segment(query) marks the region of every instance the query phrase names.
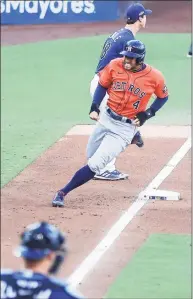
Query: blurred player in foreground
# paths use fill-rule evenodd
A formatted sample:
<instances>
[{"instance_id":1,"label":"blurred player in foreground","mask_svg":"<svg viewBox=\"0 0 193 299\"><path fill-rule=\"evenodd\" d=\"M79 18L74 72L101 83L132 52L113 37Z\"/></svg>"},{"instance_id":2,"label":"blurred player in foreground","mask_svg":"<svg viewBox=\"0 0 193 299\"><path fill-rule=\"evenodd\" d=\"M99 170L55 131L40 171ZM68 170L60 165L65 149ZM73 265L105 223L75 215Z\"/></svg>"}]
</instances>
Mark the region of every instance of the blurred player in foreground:
<instances>
[{"instance_id":1,"label":"blurred player in foreground","mask_svg":"<svg viewBox=\"0 0 193 299\"><path fill-rule=\"evenodd\" d=\"M51 276L57 273L64 260L66 254L65 239L64 235L55 227L45 222L40 222L28 226L27 228L21 236L21 243L16 252L16 256L23 258L24 266L24 270L16 271L6 269L1 271L1 299L11 299L9 298L26 299L75 299L82 298L70 290L69 286L63 282Z\"/></svg>"}]
</instances>

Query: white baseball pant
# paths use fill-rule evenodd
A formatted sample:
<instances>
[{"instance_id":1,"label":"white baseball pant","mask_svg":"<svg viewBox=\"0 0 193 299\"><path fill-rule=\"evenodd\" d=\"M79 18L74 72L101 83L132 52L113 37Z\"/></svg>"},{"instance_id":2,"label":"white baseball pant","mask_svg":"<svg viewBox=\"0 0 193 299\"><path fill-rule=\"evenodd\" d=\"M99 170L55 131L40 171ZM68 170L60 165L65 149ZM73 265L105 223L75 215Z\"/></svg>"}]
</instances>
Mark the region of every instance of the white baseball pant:
<instances>
[{"instance_id":1,"label":"white baseball pant","mask_svg":"<svg viewBox=\"0 0 193 299\"><path fill-rule=\"evenodd\" d=\"M93 100L93 98L94 94L98 84L99 80L99 77L96 73L95 75L91 82L90 87L90 93ZM115 158L109 162L104 168L100 170L100 174L105 173L103 172L107 171L111 172L115 170L115 166L116 158ZM109 94L106 94L99 108L100 108L100 112L103 113L107 105L108 95Z\"/></svg>"}]
</instances>

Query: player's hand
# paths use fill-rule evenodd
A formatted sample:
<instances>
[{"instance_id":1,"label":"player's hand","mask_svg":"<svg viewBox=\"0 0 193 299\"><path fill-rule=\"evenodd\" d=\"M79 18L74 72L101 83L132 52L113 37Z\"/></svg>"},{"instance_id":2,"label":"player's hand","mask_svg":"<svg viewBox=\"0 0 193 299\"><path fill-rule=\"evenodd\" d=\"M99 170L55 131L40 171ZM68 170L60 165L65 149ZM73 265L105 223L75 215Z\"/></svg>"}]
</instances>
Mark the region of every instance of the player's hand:
<instances>
[{"instance_id":1,"label":"player's hand","mask_svg":"<svg viewBox=\"0 0 193 299\"><path fill-rule=\"evenodd\" d=\"M138 127L140 127L140 121L136 116L133 122L134 125Z\"/></svg>"},{"instance_id":2,"label":"player's hand","mask_svg":"<svg viewBox=\"0 0 193 299\"><path fill-rule=\"evenodd\" d=\"M138 127L142 126L146 121L148 118L146 112L147 111L141 111L143 112L139 112L135 117L133 123L135 125Z\"/></svg>"},{"instance_id":3,"label":"player's hand","mask_svg":"<svg viewBox=\"0 0 193 299\"><path fill-rule=\"evenodd\" d=\"M89 115L92 120L98 121L99 119L99 114L95 111L94 111L89 114Z\"/></svg>"},{"instance_id":4,"label":"player's hand","mask_svg":"<svg viewBox=\"0 0 193 299\"><path fill-rule=\"evenodd\" d=\"M142 126L147 120L154 116L155 116L155 111L153 109L149 108L145 111L142 111L138 113L137 114L134 119L133 124L137 126L138 127Z\"/></svg>"}]
</instances>

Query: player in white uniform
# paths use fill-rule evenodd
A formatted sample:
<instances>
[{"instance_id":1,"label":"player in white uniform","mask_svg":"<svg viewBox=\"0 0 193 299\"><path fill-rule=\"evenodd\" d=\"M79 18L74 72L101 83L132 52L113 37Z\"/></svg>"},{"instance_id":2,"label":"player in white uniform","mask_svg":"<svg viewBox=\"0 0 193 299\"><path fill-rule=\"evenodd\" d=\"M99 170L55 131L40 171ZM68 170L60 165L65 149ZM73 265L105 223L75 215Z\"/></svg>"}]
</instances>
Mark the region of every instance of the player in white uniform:
<instances>
[{"instance_id":1,"label":"player in white uniform","mask_svg":"<svg viewBox=\"0 0 193 299\"><path fill-rule=\"evenodd\" d=\"M92 99L96 89L99 81L99 77L98 73L112 60L121 57L120 53L125 47L126 43L130 40L134 40L136 34L141 28L145 28L146 22L146 15L150 15L153 11L145 9L143 5L139 3L135 3L130 5L127 10L126 16L127 18L127 23L125 27L119 30L107 38L105 42L95 74L95 75L90 85L90 92ZM107 180L120 180L128 178L128 174L122 173L116 169L115 165L116 159L113 159L105 168L101 170L100 174L95 175L94 179ZM139 130L133 139L132 144L136 144L139 148L143 146L143 141L141 137ZM101 114L105 109L107 103L108 95L106 94L100 106L100 110Z\"/></svg>"}]
</instances>

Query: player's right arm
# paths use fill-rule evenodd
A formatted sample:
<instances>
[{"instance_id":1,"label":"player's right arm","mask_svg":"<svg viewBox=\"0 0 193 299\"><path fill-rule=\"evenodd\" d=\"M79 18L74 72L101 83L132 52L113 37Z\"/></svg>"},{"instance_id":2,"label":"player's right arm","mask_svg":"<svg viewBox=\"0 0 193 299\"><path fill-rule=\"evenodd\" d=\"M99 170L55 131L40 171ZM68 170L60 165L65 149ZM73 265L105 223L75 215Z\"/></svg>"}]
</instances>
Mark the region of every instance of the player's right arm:
<instances>
[{"instance_id":1,"label":"player's right arm","mask_svg":"<svg viewBox=\"0 0 193 299\"><path fill-rule=\"evenodd\" d=\"M99 82L94 94L92 103L90 111L90 118L93 120L98 120L100 111L99 107L101 103L105 96L108 89L112 83L112 77L111 64L108 64L99 74Z\"/></svg>"}]
</instances>

